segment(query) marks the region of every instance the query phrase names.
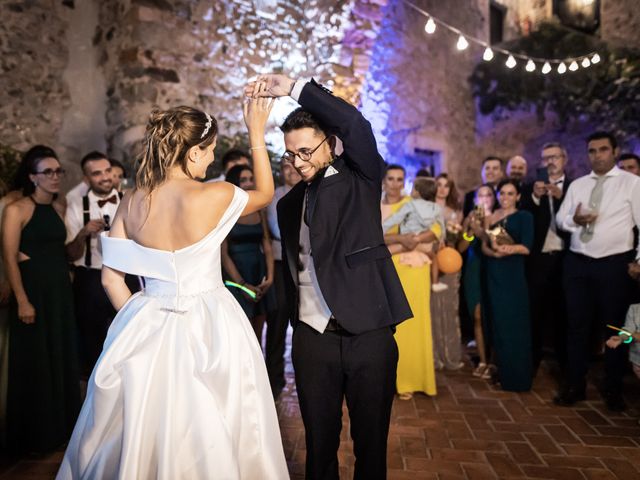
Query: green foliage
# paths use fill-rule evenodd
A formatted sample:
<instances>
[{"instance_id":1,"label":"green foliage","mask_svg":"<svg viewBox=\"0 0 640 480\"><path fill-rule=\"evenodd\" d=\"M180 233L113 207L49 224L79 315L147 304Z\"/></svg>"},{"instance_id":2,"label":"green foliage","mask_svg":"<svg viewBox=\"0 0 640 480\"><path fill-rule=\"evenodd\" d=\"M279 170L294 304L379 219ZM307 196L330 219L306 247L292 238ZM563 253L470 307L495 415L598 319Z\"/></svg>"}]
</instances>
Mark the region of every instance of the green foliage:
<instances>
[{"instance_id":1,"label":"green foliage","mask_svg":"<svg viewBox=\"0 0 640 480\"><path fill-rule=\"evenodd\" d=\"M598 64L561 75L557 73L556 67L546 76L540 72L542 65L538 64L536 73L525 72L523 60L519 60L518 66L512 70L505 67L502 54L490 62L481 61L476 67L470 78L473 94L477 98L479 110L482 114L500 118L505 112L534 108L541 121L549 110L557 114L561 126L571 121L583 121L613 132L621 139L637 138L640 128L640 52L627 49L610 47L596 38L551 23L541 24L539 30L517 40L500 46L509 50L539 58L571 58L597 50L602 60Z\"/></svg>"},{"instance_id":2,"label":"green foliage","mask_svg":"<svg viewBox=\"0 0 640 480\"><path fill-rule=\"evenodd\" d=\"M21 159L23 152L18 151L7 145L0 144L0 181L4 182L5 186L10 186Z\"/></svg>"}]
</instances>

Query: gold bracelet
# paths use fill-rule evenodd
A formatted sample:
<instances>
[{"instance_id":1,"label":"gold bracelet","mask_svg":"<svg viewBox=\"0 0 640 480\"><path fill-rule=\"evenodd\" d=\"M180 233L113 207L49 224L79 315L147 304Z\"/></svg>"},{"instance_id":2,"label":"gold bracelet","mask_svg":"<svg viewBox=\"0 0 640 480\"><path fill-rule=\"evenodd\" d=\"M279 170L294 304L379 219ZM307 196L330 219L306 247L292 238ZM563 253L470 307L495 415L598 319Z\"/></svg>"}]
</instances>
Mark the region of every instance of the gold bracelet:
<instances>
[{"instance_id":1,"label":"gold bracelet","mask_svg":"<svg viewBox=\"0 0 640 480\"><path fill-rule=\"evenodd\" d=\"M469 235L465 232L463 232L462 236L464 240L468 242L472 242L475 238L475 236L471 234L472 235Z\"/></svg>"},{"instance_id":2,"label":"gold bracelet","mask_svg":"<svg viewBox=\"0 0 640 480\"><path fill-rule=\"evenodd\" d=\"M262 145L260 146L254 147L250 147L249 150L251 151L261 149L265 148L264 149L268 148L265 146L267 145Z\"/></svg>"}]
</instances>

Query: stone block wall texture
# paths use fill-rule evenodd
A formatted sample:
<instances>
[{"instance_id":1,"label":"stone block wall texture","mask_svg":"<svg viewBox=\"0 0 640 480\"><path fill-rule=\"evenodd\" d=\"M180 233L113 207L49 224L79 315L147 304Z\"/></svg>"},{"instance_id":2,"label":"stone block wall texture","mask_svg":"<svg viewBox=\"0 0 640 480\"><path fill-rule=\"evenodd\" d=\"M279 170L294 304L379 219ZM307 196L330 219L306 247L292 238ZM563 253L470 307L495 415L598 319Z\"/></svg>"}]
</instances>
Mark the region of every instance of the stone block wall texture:
<instances>
[{"instance_id":1,"label":"stone block wall texture","mask_svg":"<svg viewBox=\"0 0 640 480\"><path fill-rule=\"evenodd\" d=\"M295 76L314 76L360 107L371 120L383 155L392 162L417 148L441 151L443 165L464 189L477 185L481 159L488 154L537 156L540 145L547 139L565 141L573 155L571 170L580 173L587 168L582 141L587 125L558 126L552 115L543 125L529 112L516 112L499 121L477 115L467 78L482 52L477 48L456 52L454 35L440 30L431 37L424 33L425 19L399 0L72 0L6 0L0 4L0 83L0 142L23 150L36 143L49 143L72 163L90 148L106 148L114 158L133 162L150 108L187 104L199 107L217 116L222 134L231 136L244 130L240 107L242 87L246 79L258 73L280 69ZM414 0L415 4L472 36L489 40L489 0ZM601 0L602 24L600 34L608 42L639 47L637 0ZM517 38L551 15L551 0L496 0L507 8L505 39ZM273 123L272 137L278 136Z\"/></svg>"},{"instance_id":2,"label":"stone block wall texture","mask_svg":"<svg viewBox=\"0 0 640 480\"><path fill-rule=\"evenodd\" d=\"M66 33L68 26L62 17L58 1L50 0L33 0L28 2L15 0L0 2L0 88L0 142L18 149L23 150L36 143L43 143L56 147L65 111L70 105L69 88L63 77L68 60L68 51Z\"/></svg>"}]
</instances>

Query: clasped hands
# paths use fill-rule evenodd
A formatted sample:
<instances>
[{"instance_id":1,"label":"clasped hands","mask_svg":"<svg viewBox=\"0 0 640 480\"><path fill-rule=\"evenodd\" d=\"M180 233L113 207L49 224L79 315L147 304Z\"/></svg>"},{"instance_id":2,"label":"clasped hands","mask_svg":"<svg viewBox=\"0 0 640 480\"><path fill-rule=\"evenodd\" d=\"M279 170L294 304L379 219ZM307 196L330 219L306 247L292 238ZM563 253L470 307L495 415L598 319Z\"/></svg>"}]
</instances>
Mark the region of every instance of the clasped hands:
<instances>
[{"instance_id":1,"label":"clasped hands","mask_svg":"<svg viewBox=\"0 0 640 480\"><path fill-rule=\"evenodd\" d=\"M583 227L587 227L591 224L597 219L598 215L596 212L591 212L583 213L582 206L581 202L577 206L573 218L574 223L578 225Z\"/></svg>"},{"instance_id":2,"label":"clasped hands","mask_svg":"<svg viewBox=\"0 0 640 480\"><path fill-rule=\"evenodd\" d=\"M533 186L533 193L535 197L539 199L545 195L549 195L558 200L562 198L562 189L556 185L551 183L545 183L541 181L536 181Z\"/></svg>"}]
</instances>

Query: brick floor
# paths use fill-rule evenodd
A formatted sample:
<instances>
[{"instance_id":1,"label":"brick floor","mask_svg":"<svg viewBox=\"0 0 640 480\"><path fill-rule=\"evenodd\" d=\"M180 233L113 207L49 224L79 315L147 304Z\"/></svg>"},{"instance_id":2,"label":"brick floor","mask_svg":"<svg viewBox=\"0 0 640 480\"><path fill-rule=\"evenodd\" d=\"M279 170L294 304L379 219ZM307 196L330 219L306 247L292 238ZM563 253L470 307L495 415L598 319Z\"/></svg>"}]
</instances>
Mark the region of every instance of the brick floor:
<instances>
[{"instance_id":1,"label":"brick floor","mask_svg":"<svg viewBox=\"0 0 640 480\"><path fill-rule=\"evenodd\" d=\"M591 386L587 393L589 399L574 408L560 408L550 403L557 384L548 365L543 364L531 392L524 394L507 393L483 380L472 377L470 365L457 372L438 373L438 396L433 398L418 394L410 401L395 399L388 445L388 480L455 479L477 480L514 478L574 480L640 479L640 426L636 407L640 407L640 383L628 376L627 401L632 408L624 414L611 415L605 408L596 389ZM304 433L299 411L291 366L287 363L288 384L277 404L285 453L292 479L303 479L305 454ZM41 459L0 460L0 480L43 480L53 478L62 456L61 450ZM342 480L352 478L355 458L348 432L348 415L345 407L341 447L339 453ZM597 374L599 365L593 369Z\"/></svg>"}]
</instances>

